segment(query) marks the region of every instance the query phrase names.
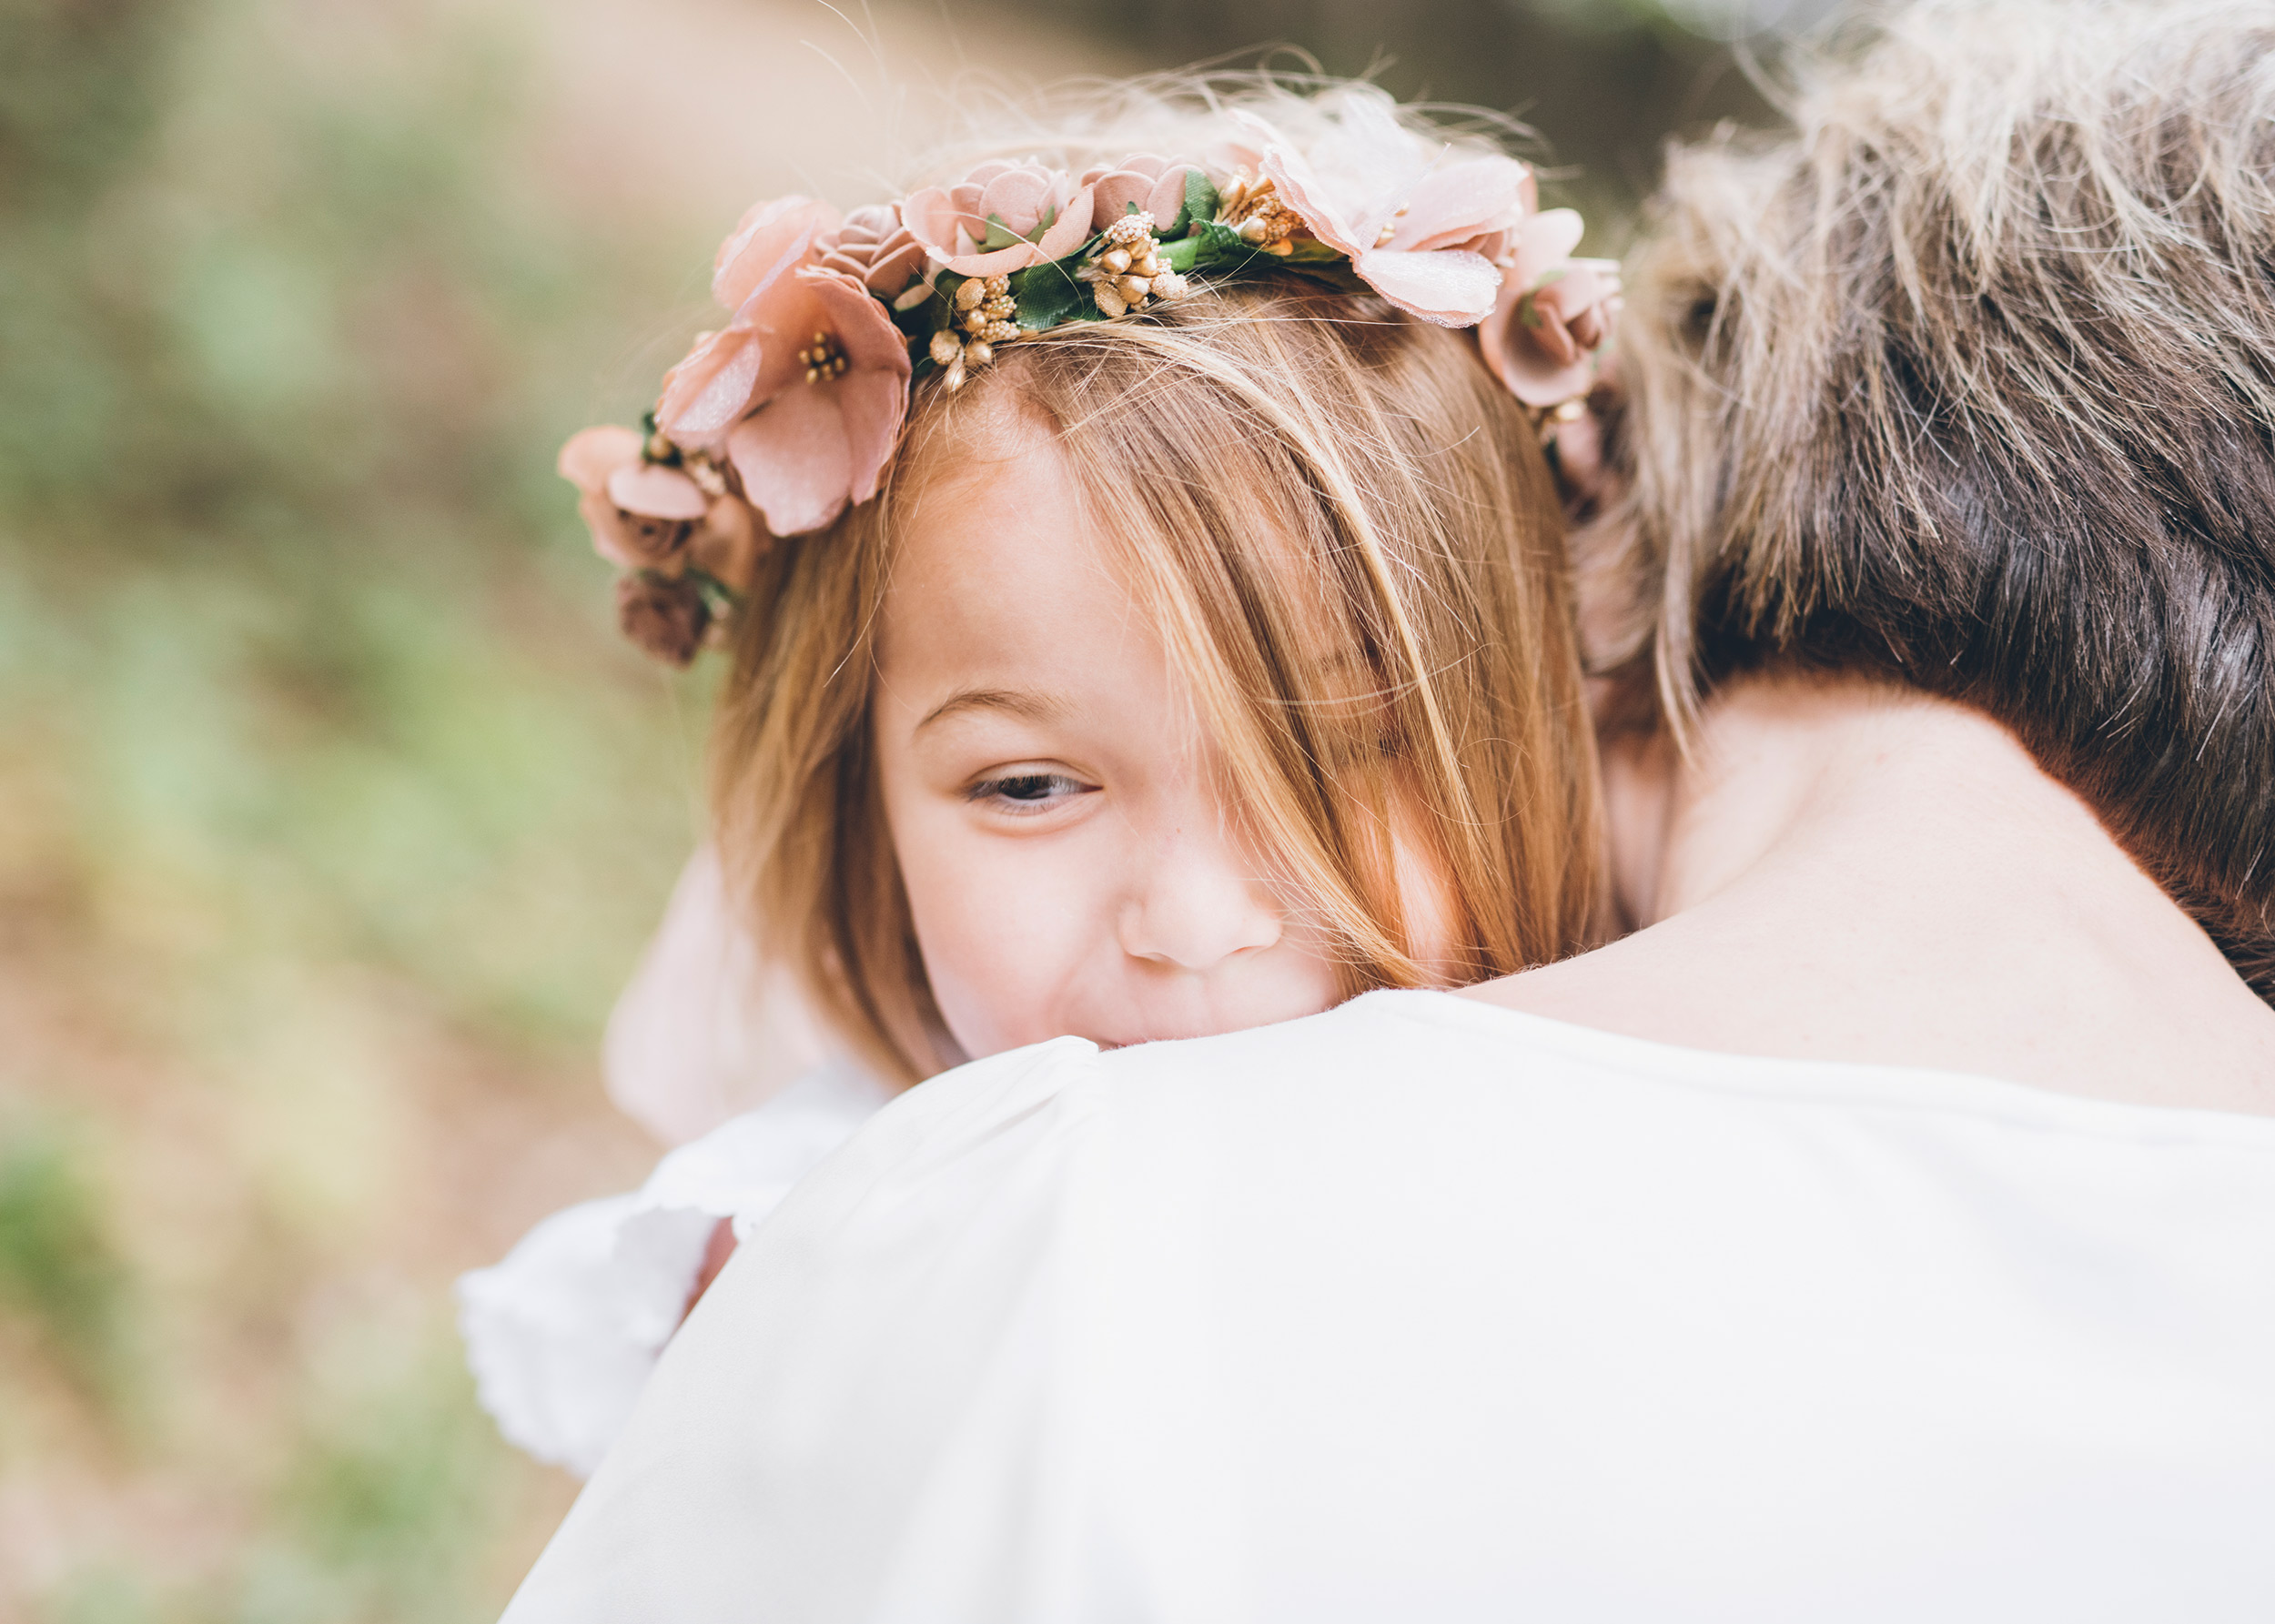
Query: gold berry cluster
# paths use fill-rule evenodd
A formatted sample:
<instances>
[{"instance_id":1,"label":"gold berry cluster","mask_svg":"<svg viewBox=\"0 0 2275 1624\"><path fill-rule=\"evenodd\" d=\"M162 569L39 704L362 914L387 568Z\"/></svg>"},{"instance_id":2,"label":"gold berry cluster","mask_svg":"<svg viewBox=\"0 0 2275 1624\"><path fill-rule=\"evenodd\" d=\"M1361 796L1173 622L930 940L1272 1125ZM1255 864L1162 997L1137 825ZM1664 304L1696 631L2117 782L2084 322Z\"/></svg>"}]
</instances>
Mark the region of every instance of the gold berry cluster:
<instances>
[{"instance_id":1,"label":"gold berry cluster","mask_svg":"<svg viewBox=\"0 0 2275 1624\"><path fill-rule=\"evenodd\" d=\"M811 345L798 352L798 358L804 368L804 380L811 384L843 376L849 368L849 360L841 344L827 331L818 330L814 334Z\"/></svg>"},{"instance_id":2,"label":"gold berry cluster","mask_svg":"<svg viewBox=\"0 0 2275 1624\"><path fill-rule=\"evenodd\" d=\"M1304 228L1303 219L1279 197L1272 179L1254 177L1242 171L1228 181L1219 195L1221 218L1235 227L1242 240L1265 252L1284 257L1294 251L1290 238Z\"/></svg>"},{"instance_id":3,"label":"gold berry cluster","mask_svg":"<svg viewBox=\"0 0 2275 1624\"><path fill-rule=\"evenodd\" d=\"M1151 214L1141 211L1125 215L1109 225L1104 234L1104 249L1077 273L1080 279L1091 285L1096 304L1102 316L1113 318L1143 308L1150 298L1173 299L1186 292L1185 278L1160 262L1153 232L1155 222Z\"/></svg>"},{"instance_id":4,"label":"gold berry cluster","mask_svg":"<svg viewBox=\"0 0 2275 1624\"><path fill-rule=\"evenodd\" d=\"M947 387L952 390L960 388L969 371L992 362L995 345L1017 336L1016 304L1004 275L968 278L956 287L954 326L936 330L931 338L929 352L932 360L945 370Z\"/></svg>"}]
</instances>

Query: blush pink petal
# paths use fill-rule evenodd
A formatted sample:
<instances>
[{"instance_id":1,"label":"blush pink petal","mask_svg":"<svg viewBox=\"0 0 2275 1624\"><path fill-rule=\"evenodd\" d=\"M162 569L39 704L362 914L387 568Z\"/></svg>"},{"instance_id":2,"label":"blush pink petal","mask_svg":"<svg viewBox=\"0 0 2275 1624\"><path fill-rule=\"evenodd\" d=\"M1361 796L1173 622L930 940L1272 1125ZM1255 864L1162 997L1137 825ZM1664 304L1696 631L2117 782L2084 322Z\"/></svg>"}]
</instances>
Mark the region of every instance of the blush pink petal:
<instances>
[{"instance_id":1,"label":"blush pink petal","mask_svg":"<svg viewBox=\"0 0 2275 1624\"><path fill-rule=\"evenodd\" d=\"M815 266L858 277L879 298L889 300L905 290L920 271L926 255L922 244L915 243L903 227L896 205L882 204L854 209L838 228L817 238Z\"/></svg>"},{"instance_id":2,"label":"blush pink petal","mask_svg":"<svg viewBox=\"0 0 2275 1624\"><path fill-rule=\"evenodd\" d=\"M1424 175L1406 200L1389 247L1415 251L1467 247L1481 234L1512 228L1521 222L1527 172L1523 165L1502 156L1461 161Z\"/></svg>"},{"instance_id":3,"label":"blush pink petal","mask_svg":"<svg viewBox=\"0 0 2275 1624\"><path fill-rule=\"evenodd\" d=\"M1515 380L1513 358L1509 352L1513 342L1512 330L1516 324L1516 311L1526 289L1518 263L1503 267L1494 308L1478 326L1477 335L1481 357L1488 368L1511 393L1523 398Z\"/></svg>"},{"instance_id":4,"label":"blush pink petal","mask_svg":"<svg viewBox=\"0 0 2275 1624\"><path fill-rule=\"evenodd\" d=\"M1102 230L1108 223L1127 214L1133 206L1138 209L1149 209L1156 184L1156 178L1127 168L1092 171L1084 177L1093 195L1093 230Z\"/></svg>"},{"instance_id":5,"label":"blush pink petal","mask_svg":"<svg viewBox=\"0 0 2275 1624\"><path fill-rule=\"evenodd\" d=\"M985 223L985 187L979 184L967 180L949 188L948 197L959 217L959 227L976 240L983 240L986 235Z\"/></svg>"},{"instance_id":6,"label":"blush pink petal","mask_svg":"<svg viewBox=\"0 0 2275 1624\"><path fill-rule=\"evenodd\" d=\"M798 355L817 330L828 332L844 345L853 370L885 369L905 380L911 371L905 340L878 301L854 277L820 267L806 267L770 290L752 311L765 353L754 374L750 399L762 403L803 380L805 364Z\"/></svg>"},{"instance_id":7,"label":"blush pink petal","mask_svg":"<svg viewBox=\"0 0 2275 1624\"><path fill-rule=\"evenodd\" d=\"M753 205L717 252L713 287L715 299L725 308L738 312L756 291L811 257L817 236L841 223L836 209L804 197L794 196Z\"/></svg>"},{"instance_id":8,"label":"blush pink petal","mask_svg":"<svg viewBox=\"0 0 2275 1624\"><path fill-rule=\"evenodd\" d=\"M822 388L798 388L784 392L729 431L726 449L742 480L745 497L774 535L797 535L822 529L839 516L848 504L852 488L852 453L844 414Z\"/></svg>"},{"instance_id":9,"label":"blush pink petal","mask_svg":"<svg viewBox=\"0 0 2275 1624\"><path fill-rule=\"evenodd\" d=\"M1574 340L1568 328L1567 300L1572 317L1616 298L1617 280L1594 265L1581 264L1535 293L1522 263L1507 267L1499 301L1479 328L1480 354L1490 368L1516 398L1537 408L1553 407L1582 394L1596 376L1593 360ZM1532 293L1536 306L1547 302L1540 328L1527 327L1518 316L1528 293Z\"/></svg>"},{"instance_id":10,"label":"blush pink petal","mask_svg":"<svg viewBox=\"0 0 2275 1624\"><path fill-rule=\"evenodd\" d=\"M844 348L854 371L881 370L890 372L905 382L912 371L906 339L880 304L858 280L837 273L808 268L796 278L823 316L821 326L834 333Z\"/></svg>"},{"instance_id":11,"label":"blush pink petal","mask_svg":"<svg viewBox=\"0 0 2275 1624\"><path fill-rule=\"evenodd\" d=\"M1570 260L1562 275L1535 291L1535 306L1542 307L1565 324L1576 323L1584 313L1602 306L1618 293L1617 277L1603 275L1597 261Z\"/></svg>"},{"instance_id":12,"label":"blush pink petal","mask_svg":"<svg viewBox=\"0 0 2275 1624\"><path fill-rule=\"evenodd\" d=\"M904 292L920 273L926 256L922 245L904 241L902 246L873 260L865 277L865 286L881 298L891 298Z\"/></svg>"},{"instance_id":13,"label":"blush pink petal","mask_svg":"<svg viewBox=\"0 0 2275 1624\"><path fill-rule=\"evenodd\" d=\"M977 207L974 211L983 222L991 215L1000 219L1014 235L1030 236L1055 198L1051 176L1038 170L1015 167L994 177L984 186Z\"/></svg>"},{"instance_id":14,"label":"blush pink petal","mask_svg":"<svg viewBox=\"0 0 2275 1624\"><path fill-rule=\"evenodd\" d=\"M1037 264L1064 257L1081 247L1091 237L1094 197L1090 187L1078 187L1060 203L1054 221L1036 244Z\"/></svg>"},{"instance_id":15,"label":"blush pink petal","mask_svg":"<svg viewBox=\"0 0 2275 1624\"><path fill-rule=\"evenodd\" d=\"M762 406L794 384L802 384L806 364L797 353L809 346L813 334L831 325L808 277L801 275L775 284L751 309L764 354L755 371L750 398L753 407Z\"/></svg>"},{"instance_id":16,"label":"blush pink petal","mask_svg":"<svg viewBox=\"0 0 2275 1624\"><path fill-rule=\"evenodd\" d=\"M864 502L876 495L883 470L895 446L907 405L906 378L877 371L857 372L832 386L843 420L847 449L851 501Z\"/></svg>"},{"instance_id":17,"label":"blush pink petal","mask_svg":"<svg viewBox=\"0 0 2275 1624\"><path fill-rule=\"evenodd\" d=\"M1060 172L1036 166L991 163L981 166L956 187L925 188L904 200L902 222L935 262L961 276L973 277L1007 275L1071 253L1091 235L1092 191ZM991 215L1014 235L1031 238L1048 214L1052 223L1039 239L984 251Z\"/></svg>"},{"instance_id":18,"label":"blush pink petal","mask_svg":"<svg viewBox=\"0 0 2275 1624\"><path fill-rule=\"evenodd\" d=\"M1165 169L1151 194L1140 203L1140 207L1154 216L1158 227L1166 232L1185 207L1188 176L1194 172L1191 165L1178 164Z\"/></svg>"},{"instance_id":19,"label":"blush pink petal","mask_svg":"<svg viewBox=\"0 0 2275 1624\"><path fill-rule=\"evenodd\" d=\"M1272 181L1279 200L1301 217L1314 237L1353 260L1372 242L1360 245L1357 226L1338 207L1338 200L1304 156L1287 144L1275 128L1257 116L1237 109L1233 116L1236 124L1257 143L1249 151L1261 176Z\"/></svg>"},{"instance_id":20,"label":"blush pink petal","mask_svg":"<svg viewBox=\"0 0 2275 1624\"><path fill-rule=\"evenodd\" d=\"M1584 235L1584 225L1578 212L1568 207L1539 213L1526 221L1520 234L1517 258L1512 268L1522 291L1528 291L1551 271L1570 258Z\"/></svg>"},{"instance_id":21,"label":"blush pink petal","mask_svg":"<svg viewBox=\"0 0 2275 1624\"><path fill-rule=\"evenodd\" d=\"M860 281L843 273L808 267L770 292L758 312L768 338L766 359L754 387L759 410L734 426L726 439L727 452L743 480L744 494L774 535L801 534L831 523L848 503L873 497L905 418L911 366L905 338ZM843 376L808 384L797 353L816 331L826 332L842 347L849 366Z\"/></svg>"},{"instance_id":22,"label":"blush pink petal","mask_svg":"<svg viewBox=\"0 0 2275 1624\"><path fill-rule=\"evenodd\" d=\"M640 460L643 444L642 436L629 428L613 425L581 429L563 445L557 459L557 472L586 494L602 490L612 472Z\"/></svg>"},{"instance_id":23,"label":"blush pink petal","mask_svg":"<svg viewBox=\"0 0 2275 1624\"><path fill-rule=\"evenodd\" d=\"M688 356L667 375L657 409L658 426L673 441L690 449L715 449L724 430L748 408L758 382L767 347L757 328L742 324L703 337Z\"/></svg>"},{"instance_id":24,"label":"blush pink petal","mask_svg":"<svg viewBox=\"0 0 2275 1624\"><path fill-rule=\"evenodd\" d=\"M1216 169L1219 172L1261 174L1264 146L1228 142L1220 145L1217 151ZM1244 121L1241 126L1255 140L1259 128L1268 133L1268 144L1277 144L1280 138L1273 128L1254 115L1236 114L1236 118Z\"/></svg>"},{"instance_id":25,"label":"blush pink petal","mask_svg":"<svg viewBox=\"0 0 2275 1624\"><path fill-rule=\"evenodd\" d=\"M1026 249L1023 244L988 256L971 252L971 225L980 224L947 188L929 187L909 195L902 203L902 223L933 261L962 275L1007 274L1009 270L1023 268ZM997 258L1006 261L1000 272L994 268L970 268L976 262ZM969 201L976 206L976 194Z\"/></svg>"},{"instance_id":26,"label":"blush pink petal","mask_svg":"<svg viewBox=\"0 0 2275 1624\"><path fill-rule=\"evenodd\" d=\"M844 378L812 388L834 398L844 422L852 501L865 501L875 494L884 465L890 458L906 411L908 382L912 369L905 338L860 283L824 273L807 271L799 279L810 284L825 325L844 348L850 366Z\"/></svg>"},{"instance_id":27,"label":"blush pink petal","mask_svg":"<svg viewBox=\"0 0 2275 1624\"><path fill-rule=\"evenodd\" d=\"M630 512L652 518L686 521L703 518L708 505L707 499L689 476L676 469L652 465L621 467L607 479L606 493L614 505Z\"/></svg>"},{"instance_id":28,"label":"blush pink petal","mask_svg":"<svg viewBox=\"0 0 2275 1624\"><path fill-rule=\"evenodd\" d=\"M1416 252L1386 249L1362 254L1353 261L1358 275L1391 303L1423 319L1443 326L1461 327L1475 324L1493 311L1502 279L1501 270L1479 254L1452 249Z\"/></svg>"},{"instance_id":29,"label":"blush pink petal","mask_svg":"<svg viewBox=\"0 0 2275 1624\"><path fill-rule=\"evenodd\" d=\"M1361 241L1371 247L1400 205L1407 200L1430 166L1412 136L1400 123L1392 99L1377 86L1350 84L1326 95L1320 103L1331 116L1303 148L1306 158L1326 189L1326 195Z\"/></svg>"},{"instance_id":30,"label":"blush pink petal","mask_svg":"<svg viewBox=\"0 0 2275 1624\"><path fill-rule=\"evenodd\" d=\"M1584 392L1594 374L1585 357L1568 366L1556 366L1542 350L1512 346L1498 352L1503 363L1492 368L1511 393L1525 404L1538 408L1554 407Z\"/></svg>"},{"instance_id":31,"label":"blush pink petal","mask_svg":"<svg viewBox=\"0 0 2275 1624\"><path fill-rule=\"evenodd\" d=\"M1130 211L1132 207L1153 215L1157 227L1166 230L1183 208L1188 173L1198 166L1182 160L1167 160L1152 155L1139 154L1128 156L1112 169L1092 170L1082 180L1093 192L1092 231L1101 230Z\"/></svg>"},{"instance_id":32,"label":"blush pink petal","mask_svg":"<svg viewBox=\"0 0 2275 1624\"><path fill-rule=\"evenodd\" d=\"M943 260L944 268L961 276L974 277L1010 275L1041 262L1043 256L1034 245L1019 244L994 251L964 253L949 256Z\"/></svg>"}]
</instances>

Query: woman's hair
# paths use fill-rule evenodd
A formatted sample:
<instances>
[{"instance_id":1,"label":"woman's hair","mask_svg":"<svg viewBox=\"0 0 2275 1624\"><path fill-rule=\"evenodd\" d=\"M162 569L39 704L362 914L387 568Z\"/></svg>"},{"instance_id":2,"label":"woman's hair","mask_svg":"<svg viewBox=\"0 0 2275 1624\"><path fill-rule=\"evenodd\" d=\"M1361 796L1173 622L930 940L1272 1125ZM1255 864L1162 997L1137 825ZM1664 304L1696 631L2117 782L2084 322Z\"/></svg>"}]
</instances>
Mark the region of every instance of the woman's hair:
<instances>
[{"instance_id":1,"label":"woman's hair","mask_svg":"<svg viewBox=\"0 0 2275 1624\"><path fill-rule=\"evenodd\" d=\"M1977 707L2007 726L2206 926L2265 996L2275 989L2275 10L2261 3L1927 0L1890 16L1856 49L1800 68L1786 134L1752 139L1728 133L1671 156L1652 247L1633 264L1617 365L1629 403L1615 445L1627 492L1586 539L1588 564L1633 588L1636 611L1609 661L1655 679L1656 710L1680 731L1703 691L1734 671L1777 663L1878 673Z\"/></svg>"},{"instance_id":2,"label":"woman's hair","mask_svg":"<svg viewBox=\"0 0 2275 1624\"><path fill-rule=\"evenodd\" d=\"M1584 943L1599 895L1594 765L1571 620L1559 507L1531 420L1478 361L1471 338L1407 318L1380 299L1281 278L1196 293L1142 318L1073 326L1014 343L958 394L924 381L883 490L824 532L775 545L744 616L715 734L715 814L732 889L843 1034L895 1076L918 1079L957 1061L929 994L879 801L868 724L877 618L895 554L924 489L997 442L1010 413L1039 429L1070 469L1091 530L1120 550L1133 590L1152 611L1228 775L1225 796L1287 873L1345 965L1350 989L1430 983L1401 914L1391 835L1433 859L1443 875L1461 968L1480 979L1565 954Z\"/></svg>"}]
</instances>

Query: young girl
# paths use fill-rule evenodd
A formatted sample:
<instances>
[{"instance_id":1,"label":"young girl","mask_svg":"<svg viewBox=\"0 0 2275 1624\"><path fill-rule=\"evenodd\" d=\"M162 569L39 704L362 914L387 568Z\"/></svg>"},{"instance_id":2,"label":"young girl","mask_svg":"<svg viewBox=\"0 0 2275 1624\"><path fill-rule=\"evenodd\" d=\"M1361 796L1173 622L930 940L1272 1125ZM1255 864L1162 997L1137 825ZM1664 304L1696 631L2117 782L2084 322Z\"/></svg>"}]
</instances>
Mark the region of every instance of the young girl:
<instances>
[{"instance_id":1,"label":"young girl","mask_svg":"<svg viewBox=\"0 0 2275 1624\"><path fill-rule=\"evenodd\" d=\"M1317 1013L1367 988L1461 985L1562 956L1588 942L1601 897L1593 775L1543 423L1585 390L1617 285L1605 266L1571 260L1578 217L1537 211L1529 171L1495 150L1429 134L1369 86L1331 86L1307 96L1252 85L1228 95L1148 98L1067 131L1047 160L998 161L850 217L795 197L754 207L719 251L714 291L733 317L667 377L649 432L586 430L562 454L600 550L616 563L626 631L675 661L716 641L734 658L714 729L714 825L729 905L797 981L845 1058L665 1162L644 1192L561 1214L461 1292L483 1402L533 1454L590 1470L707 1273L785 1190L895 1091L967 1060L1070 1033L1111 1046L1223 1033Z\"/></svg>"}]
</instances>

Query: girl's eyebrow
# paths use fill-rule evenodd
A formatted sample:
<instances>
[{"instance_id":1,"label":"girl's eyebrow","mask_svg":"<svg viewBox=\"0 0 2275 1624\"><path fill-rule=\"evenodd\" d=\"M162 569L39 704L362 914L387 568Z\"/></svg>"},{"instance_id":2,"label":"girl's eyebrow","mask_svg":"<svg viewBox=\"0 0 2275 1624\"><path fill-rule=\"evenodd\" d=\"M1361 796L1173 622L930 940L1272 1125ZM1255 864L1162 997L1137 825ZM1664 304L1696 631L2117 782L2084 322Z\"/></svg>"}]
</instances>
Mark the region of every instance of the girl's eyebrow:
<instances>
[{"instance_id":1,"label":"girl's eyebrow","mask_svg":"<svg viewBox=\"0 0 2275 1624\"><path fill-rule=\"evenodd\" d=\"M972 710L996 710L1031 721L1049 721L1063 719L1069 707L1058 697L1024 690L967 689L957 691L932 710L916 725L917 733L941 719Z\"/></svg>"}]
</instances>

